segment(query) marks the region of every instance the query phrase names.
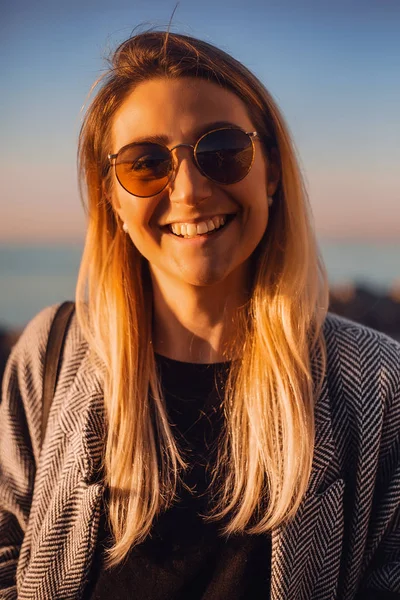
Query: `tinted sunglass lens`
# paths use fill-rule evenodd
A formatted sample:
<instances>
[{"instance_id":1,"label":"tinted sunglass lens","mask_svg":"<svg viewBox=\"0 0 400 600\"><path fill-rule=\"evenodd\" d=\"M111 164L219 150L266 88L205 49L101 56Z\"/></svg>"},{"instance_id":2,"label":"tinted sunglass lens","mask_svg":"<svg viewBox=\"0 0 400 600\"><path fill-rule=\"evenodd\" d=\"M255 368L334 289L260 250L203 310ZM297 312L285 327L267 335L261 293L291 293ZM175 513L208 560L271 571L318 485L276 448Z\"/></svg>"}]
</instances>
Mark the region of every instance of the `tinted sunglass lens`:
<instances>
[{"instance_id":1,"label":"tinted sunglass lens","mask_svg":"<svg viewBox=\"0 0 400 600\"><path fill-rule=\"evenodd\" d=\"M149 197L158 193L164 189L168 182L172 171L172 164L169 150L157 144L146 143L144 144L133 144L122 149L118 154L115 166L117 178L122 186L131 194L141 197Z\"/></svg>"},{"instance_id":2,"label":"tinted sunglass lens","mask_svg":"<svg viewBox=\"0 0 400 600\"><path fill-rule=\"evenodd\" d=\"M196 159L200 169L206 176L219 183L224 184L231 184L239 181L245 177L251 168L253 160L253 145L250 136L243 131L236 129L225 129L211 132L203 137L198 143L196 151Z\"/></svg>"}]
</instances>

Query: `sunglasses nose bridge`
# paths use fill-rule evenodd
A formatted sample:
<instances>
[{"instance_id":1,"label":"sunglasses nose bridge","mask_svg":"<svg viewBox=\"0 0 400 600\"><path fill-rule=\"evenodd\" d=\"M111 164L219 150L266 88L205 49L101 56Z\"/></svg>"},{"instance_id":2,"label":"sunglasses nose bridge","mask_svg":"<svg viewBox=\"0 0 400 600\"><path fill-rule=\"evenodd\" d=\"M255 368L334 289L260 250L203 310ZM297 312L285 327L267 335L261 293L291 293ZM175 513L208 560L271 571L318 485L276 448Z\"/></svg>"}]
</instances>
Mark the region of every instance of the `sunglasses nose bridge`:
<instances>
[{"instance_id":1,"label":"sunglasses nose bridge","mask_svg":"<svg viewBox=\"0 0 400 600\"><path fill-rule=\"evenodd\" d=\"M196 204L210 195L209 178L203 173L198 164L196 159L195 152L196 145L182 143L170 149L171 157L173 151L180 147L191 148L191 156L183 154L179 157L175 154L173 163L174 165L169 183L170 183L170 198L175 202L183 202L187 204Z\"/></svg>"},{"instance_id":2,"label":"sunglasses nose bridge","mask_svg":"<svg viewBox=\"0 0 400 600\"><path fill-rule=\"evenodd\" d=\"M171 152L176 149L180 147L189 147L193 149L194 151L195 146L190 144L181 143L171 148L170 151Z\"/></svg>"},{"instance_id":3,"label":"sunglasses nose bridge","mask_svg":"<svg viewBox=\"0 0 400 600\"><path fill-rule=\"evenodd\" d=\"M194 150L195 146L190 144L189 144L182 143L175 146L170 149L169 150L171 154L178 148L183 147L191 148L192 150L192 158L194 155Z\"/></svg>"},{"instance_id":4,"label":"sunglasses nose bridge","mask_svg":"<svg viewBox=\"0 0 400 600\"><path fill-rule=\"evenodd\" d=\"M184 147L190 148L192 150L191 155L192 155L192 159L197 167L197 164L195 158L195 152L194 154L195 145L185 143L181 143L169 149L172 159L173 150L174 152L177 148ZM180 162L180 161L176 155L175 153L175 160L173 160L175 175L177 170Z\"/></svg>"}]
</instances>

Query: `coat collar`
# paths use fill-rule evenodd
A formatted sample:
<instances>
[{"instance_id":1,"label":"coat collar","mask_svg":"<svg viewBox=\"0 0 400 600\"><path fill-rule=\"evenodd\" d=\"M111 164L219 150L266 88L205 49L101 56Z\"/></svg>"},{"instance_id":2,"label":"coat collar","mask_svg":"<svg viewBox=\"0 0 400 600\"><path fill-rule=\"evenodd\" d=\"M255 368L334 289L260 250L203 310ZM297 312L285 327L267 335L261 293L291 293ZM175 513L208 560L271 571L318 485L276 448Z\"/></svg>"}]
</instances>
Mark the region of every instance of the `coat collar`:
<instances>
[{"instance_id":1,"label":"coat collar","mask_svg":"<svg viewBox=\"0 0 400 600\"><path fill-rule=\"evenodd\" d=\"M331 416L331 405L326 375L324 375L320 394L315 410L315 440L312 470L307 491L293 519L285 525L278 527L272 534L271 600L280 600L284 598L296 598L296 600L309 600L313 596L323 564L324 557L329 544L335 535L341 535L343 531L343 501L344 485L336 459L336 446L333 434ZM322 365L315 360L313 364L314 375L321 375ZM339 568L338 565L332 565L332 569ZM337 579L332 575L332 582ZM333 598L336 590L332 590Z\"/></svg>"}]
</instances>

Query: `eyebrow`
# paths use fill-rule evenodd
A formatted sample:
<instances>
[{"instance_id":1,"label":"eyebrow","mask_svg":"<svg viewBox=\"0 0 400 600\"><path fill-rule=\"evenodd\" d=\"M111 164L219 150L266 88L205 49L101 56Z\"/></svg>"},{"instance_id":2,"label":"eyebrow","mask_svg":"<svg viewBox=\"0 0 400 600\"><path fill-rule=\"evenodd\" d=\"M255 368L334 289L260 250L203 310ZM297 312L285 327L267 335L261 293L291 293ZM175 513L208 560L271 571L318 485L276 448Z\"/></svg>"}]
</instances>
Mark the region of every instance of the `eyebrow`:
<instances>
[{"instance_id":1,"label":"eyebrow","mask_svg":"<svg viewBox=\"0 0 400 600\"><path fill-rule=\"evenodd\" d=\"M202 135L208 132L216 129L228 127L239 128L243 129L238 125L234 123L227 121L218 121L214 122L208 123L200 127L195 129L193 135L195 143ZM132 140L124 146L136 143L142 143L147 142L160 144L164 145L168 145L170 141L169 137L165 135L150 135L146 136L141 136Z\"/></svg>"}]
</instances>

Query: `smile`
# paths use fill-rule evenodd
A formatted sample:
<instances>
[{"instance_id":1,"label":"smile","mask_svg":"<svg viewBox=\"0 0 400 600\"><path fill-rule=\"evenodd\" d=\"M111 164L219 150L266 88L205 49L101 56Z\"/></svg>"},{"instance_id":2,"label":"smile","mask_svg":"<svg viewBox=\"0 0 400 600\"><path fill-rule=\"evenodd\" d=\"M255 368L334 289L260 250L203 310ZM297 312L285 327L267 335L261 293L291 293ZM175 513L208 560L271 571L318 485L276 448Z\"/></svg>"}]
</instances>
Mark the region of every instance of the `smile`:
<instances>
[{"instance_id":1,"label":"smile","mask_svg":"<svg viewBox=\"0 0 400 600\"><path fill-rule=\"evenodd\" d=\"M173 223L168 226L171 233L178 237L189 238L193 238L202 235L209 234L215 231L219 230L225 226L227 222L231 221L234 215L218 215L204 221L201 221L197 223Z\"/></svg>"}]
</instances>

